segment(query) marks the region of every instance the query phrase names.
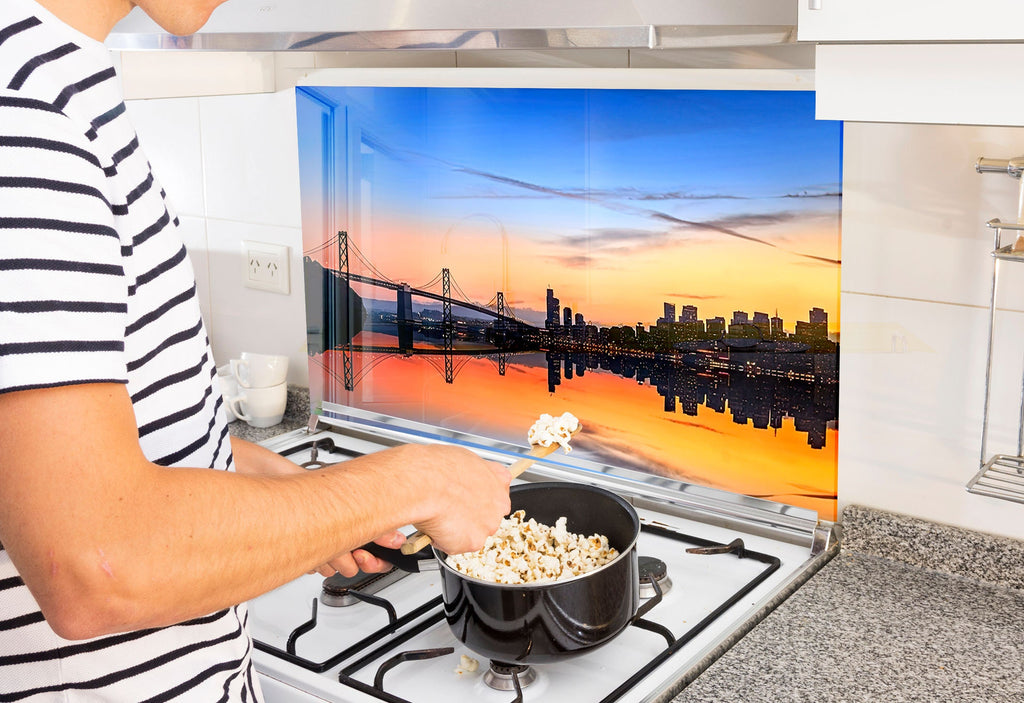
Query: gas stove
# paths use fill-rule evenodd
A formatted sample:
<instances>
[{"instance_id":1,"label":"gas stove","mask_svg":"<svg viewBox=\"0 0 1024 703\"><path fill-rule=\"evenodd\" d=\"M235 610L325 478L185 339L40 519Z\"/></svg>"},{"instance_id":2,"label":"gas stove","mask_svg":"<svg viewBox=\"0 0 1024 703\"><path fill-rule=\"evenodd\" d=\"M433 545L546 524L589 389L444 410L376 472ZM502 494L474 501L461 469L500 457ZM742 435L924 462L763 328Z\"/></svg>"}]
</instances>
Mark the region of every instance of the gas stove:
<instances>
[{"instance_id":1,"label":"gas stove","mask_svg":"<svg viewBox=\"0 0 1024 703\"><path fill-rule=\"evenodd\" d=\"M608 467L577 468L555 459L539 461L516 481L570 481L597 486L617 493L633 505L642 521L638 549L641 572L641 617L606 644L592 651L556 662L520 667L485 660L456 638L444 619L439 572L362 574L352 578L306 575L252 601L249 608L256 663L267 703L318 701L416 703L439 700L471 700L498 703L560 701L666 701L677 693L828 560L838 549L836 525L819 520L813 511ZM404 442L458 441L491 460L508 463L517 456L515 448L484 440L470 442L348 420L312 417L309 426L264 442L267 447L312 470Z\"/></svg>"}]
</instances>

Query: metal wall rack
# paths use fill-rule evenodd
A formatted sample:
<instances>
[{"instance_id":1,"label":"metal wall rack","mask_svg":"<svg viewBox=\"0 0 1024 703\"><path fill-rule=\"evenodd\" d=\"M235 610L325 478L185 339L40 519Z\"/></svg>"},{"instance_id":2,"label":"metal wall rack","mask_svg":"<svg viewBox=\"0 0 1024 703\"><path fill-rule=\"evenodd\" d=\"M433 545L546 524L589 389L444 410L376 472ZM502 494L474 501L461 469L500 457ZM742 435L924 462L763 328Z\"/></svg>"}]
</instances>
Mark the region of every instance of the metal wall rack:
<instances>
[{"instance_id":1,"label":"metal wall rack","mask_svg":"<svg viewBox=\"0 0 1024 703\"><path fill-rule=\"evenodd\" d=\"M1018 240L1024 243L1024 181L1021 177L1024 172L1024 156L1010 159L996 159L980 158L976 164L977 173L1002 173L1020 180L1020 190L1018 208L1018 218L1016 223L1003 222L999 219L990 220L986 225L994 231L992 283L990 300L983 419L981 443L980 469L967 484L966 488L971 493L999 498L1024 504L1024 379L1022 382L1018 426L1017 455L995 453L990 456L988 450L989 411L992 382L993 347L997 307L996 303L999 271L1003 261L1024 264L1024 248L1017 244ZM1002 244L1003 232L1012 232L1014 241L1008 244Z\"/></svg>"}]
</instances>

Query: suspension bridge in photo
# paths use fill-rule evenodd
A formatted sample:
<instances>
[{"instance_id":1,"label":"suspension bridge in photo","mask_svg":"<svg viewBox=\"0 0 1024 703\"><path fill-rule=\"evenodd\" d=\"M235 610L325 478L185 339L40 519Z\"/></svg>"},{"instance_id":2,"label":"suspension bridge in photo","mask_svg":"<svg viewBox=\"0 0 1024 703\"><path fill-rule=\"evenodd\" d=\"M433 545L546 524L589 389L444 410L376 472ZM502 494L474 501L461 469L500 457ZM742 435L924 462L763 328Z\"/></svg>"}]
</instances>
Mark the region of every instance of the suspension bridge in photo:
<instances>
[{"instance_id":1,"label":"suspension bridge in photo","mask_svg":"<svg viewBox=\"0 0 1024 703\"><path fill-rule=\"evenodd\" d=\"M342 232L304 254L308 354L333 382L324 389L324 400L343 400L334 396L336 390L352 391L388 359L415 356L435 370L450 385L472 359L485 359L494 364L499 376L506 377L506 365L518 355L542 353L546 367L548 392L591 371L602 372L650 386L662 400L662 411L696 417L700 405L722 414L728 408L735 422L777 431L789 416L812 448L824 448L828 426L838 418L838 345L827 338L826 320L797 322L797 332L784 338L766 336L756 324L735 323L727 330L705 328L705 335L673 339L672 334L686 335L693 322L605 327L589 324L567 307L561 308L549 287L545 321L542 327L525 322L508 304L501 289L483 305L469 298L446 267L425 284L416 286L389 278ZM367 304L351 286L389 291ZM354 259L360 272L350 270Z\"/></svg>"},{"instance_id":2,"label":"suspension bridge in photo","mask_svg":"<svg viewBox=\"0 0 1024 703\"><path fill-rule=\"evenodd\" d=\"M444 268L427 283L416 286L393 280L377 269L349 238L347 232L341 230L336 236L304 254L308 299L311 285L321 284L322 308L318 310L307 301L307 315L313 309L316 320L307 319L307 323L318 324L321 344L311 346L311 351L333 352L342 358L340 380L345 390L353 390L357 382L352 361L353 353L371 353L385 356L362 371L360 377L390 355L443 357L443 368L438 369L447 383L452 383L462 365L455 362L456 357L487 357L496 362L499 375L504 375L507 359L512 354L538 350L540 329L520 319L505 301L504 291L497 291L489 302L482 304L470 299L451 275L450 269ZM396 334L396 344L356 343L355 339L362 328L363 304L350 286L353 282L393 291L396 296L394 323ZM458 348L455 343L469 323L452 313L454 308L469 311L482 320L473 343ZM415 317L412 302L414 297L440 302L440 317L435 320ZM333 248L337 249L337 268L322 266L312 258ZM438 346L416 346L413 341L417 332L425 339L437 339ZM354 256L371 275L353 272L350 266L350 255Z\"/></svg>"}]
</instances>

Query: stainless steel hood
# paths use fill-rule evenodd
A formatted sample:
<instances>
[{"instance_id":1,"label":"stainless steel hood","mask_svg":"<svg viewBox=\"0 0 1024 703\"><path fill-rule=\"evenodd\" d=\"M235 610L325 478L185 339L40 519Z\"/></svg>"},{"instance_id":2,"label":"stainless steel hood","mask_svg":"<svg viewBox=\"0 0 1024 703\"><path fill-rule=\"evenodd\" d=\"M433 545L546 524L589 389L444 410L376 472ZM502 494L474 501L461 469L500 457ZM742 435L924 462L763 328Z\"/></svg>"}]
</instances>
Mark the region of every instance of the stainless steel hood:
<instances>
[{"instance_id":1,"label":"stainless steel hood","mask_svg":"<svg viewBox=\"0 0 1024 703\"><path fill-rule=\"evenodd\" d=\"M562 3L549 0L229 0L218 8L200 33L182 38L164 32L137 8L115 27L106 44L114 49L176 49L242 51L314 51L552 49L664 49L768 46L796 42L797 5L791 0L571 0Z\"/></svg>"}]
</instances>

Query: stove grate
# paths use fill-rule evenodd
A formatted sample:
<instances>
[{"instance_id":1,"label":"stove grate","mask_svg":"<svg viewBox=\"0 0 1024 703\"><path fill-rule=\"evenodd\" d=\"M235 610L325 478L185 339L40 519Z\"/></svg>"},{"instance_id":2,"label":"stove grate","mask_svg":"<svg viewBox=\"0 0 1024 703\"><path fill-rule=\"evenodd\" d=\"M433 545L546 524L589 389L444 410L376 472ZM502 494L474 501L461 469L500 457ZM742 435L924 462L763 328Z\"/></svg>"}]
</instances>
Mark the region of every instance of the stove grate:
<instances>
[{"instance_id":1,"label":"stove grate","mask_svg":"<svg viewBox=\"0 0 1024 703\"><path fill-rule=\"evenodd\" d=\"M746 584L659 654L652 658L650 662L598 703L611 703L617 700L705 629L721 615L738 602L780 568L782 562L778 557L747 549L741 545L735 545L735 541L728 546L728 551L712 551L707 554L731 553L741 559L750 559L765 564L765 568ZM713 541L680 533L653 525L644 525L643 529L655 534L693 544L701 548L716 548L722 545Z\"/></svg>"},{"instance_id":2,"label":"stove grate","mask_svg":"<svg viewBox=\"0 0 1024 703\"><path fill-rule=\"evenodd\" d=\"M442 596L438 596L376 631L333 656L322 662L315 662L254 638L254 647L260 650L315 673L323 673L343 662L366 648L378 642L427 613L443 604ZM314 629L316 625L318 600L314 599L312 603L312 615L311 620L301 625L289 636L290 640ZM439 619L444 617L442 612ZM301 629L298 635L294 634Z\"/></svg>"},{"instance_id":3,"label":"stove grate","mask_svg":"<svg viewBox=\"0 0 1024 703\"><path fill-rule=\"evenodd\" d=\"M435 650L429 650L429 655L417 650L396 653L381 665L375 677L375 686L354 678L353 674L444 619L442 596L438 596L323 662L317 663L295 655L293 645L286 651L254 639L256 648L311 671L323 673L379 643L375 648L341 669L338 678L340 683L387 703L413 703L384 691L381 686L384 673L403 661L442 655ZM645 524L640 528L646 532L696 546L693 552L711 555L731 555L735 558L752 560L764 564L764 568L699 622L677 638L667 627L640 618L660 600L661 593L656 581L652 583L657 596L641 606L631 625L661 635L667 642L666 648L657 654L598 703L612 703L620 698L651 673L780 568L782 562L778 557L745 548L740 540L726 545L655 525ZM316 626L317 602L314 598L311 620L298 627L289 638L290 643ZM419 618L436 609L433 613L418 622ZM400 635L389 637L400 630ZM519 691L517 700L523 700Z\"/></svg>"},{"instance_id":4,"label":"stove grate","mask_svg":"<svg viewBox=\"0 0 1024 703\"><path fill-rule=\"evenodd\" d=\"M446 647L442 648L419 650L413 650L402 652L394 656L382 663L375 674L374 683L374 688L383 691L383 680L386 673L401 663L408 661L419 661L438 657L454 653L454 647Z\"/></svg>"}]
</instances>

